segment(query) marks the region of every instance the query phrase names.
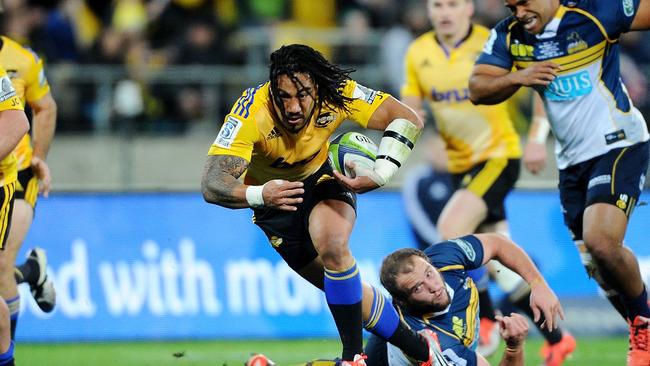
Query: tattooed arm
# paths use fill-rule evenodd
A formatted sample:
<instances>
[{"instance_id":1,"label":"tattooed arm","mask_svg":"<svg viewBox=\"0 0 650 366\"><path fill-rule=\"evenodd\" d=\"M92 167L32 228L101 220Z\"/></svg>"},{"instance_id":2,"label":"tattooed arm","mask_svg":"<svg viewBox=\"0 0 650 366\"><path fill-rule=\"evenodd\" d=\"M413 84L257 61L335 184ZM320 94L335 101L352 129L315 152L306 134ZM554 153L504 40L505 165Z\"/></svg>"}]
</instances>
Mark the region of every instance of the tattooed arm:
<instances>
[{"instance_id":1,"label":"tattooed arm","mask_svg":"<svg viewBox=\"0 0 650 366\"><path fill-rule=\"evenodd\" d=\"M202 191L204 199L208 202L229 208L245 208L250 206L246 198L246 190L249 186L242 183L237 179L248 169L248 161L240 157L229 155L214 155L207 158L202 179ZM288 211L293 211L297 209L295 205L302 202L302 195L304 191L302 182L290 182L285 180L277 179L261 186L263 200L265 206Z\"/></svg>"},{"instance_id":2,"label":"tattooed arm","mask_svg":"<svg viewBox=\"0 0 650 366\"><path fill-rule=\"evenodd\" d=\"M242 208L249 207L247 202L245 193L247 186L239 181L238 179L248 167L248 161L240 157L229 155L213 155L207 157L202 178L202 193L205 201L211 203L230 208Z\"/></svg>"}]
</instances>

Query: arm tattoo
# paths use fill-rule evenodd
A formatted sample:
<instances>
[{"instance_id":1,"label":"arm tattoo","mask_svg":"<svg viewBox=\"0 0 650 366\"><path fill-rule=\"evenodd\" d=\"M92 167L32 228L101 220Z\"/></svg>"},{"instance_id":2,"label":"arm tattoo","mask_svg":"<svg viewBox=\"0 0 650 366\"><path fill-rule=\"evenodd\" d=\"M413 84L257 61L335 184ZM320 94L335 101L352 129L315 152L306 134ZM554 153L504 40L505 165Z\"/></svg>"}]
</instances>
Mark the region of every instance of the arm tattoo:
<instances>
[{"instance_id":1,"label":"arm tattoo","mask_svg":"<svg viewBox=\"0 0 650 366\"><path fill-rule=\"evenodd\" d=\"M249 164L245 159L236 156L228 155L217 155L213 156L208 156L204 169L202 180L202 191L204 199L208 202L231 208L241 208L249 206L244 199L239 198L234 195L235 188L242 184L238 179L246 170Z\"/></svg>"}]
</instances>

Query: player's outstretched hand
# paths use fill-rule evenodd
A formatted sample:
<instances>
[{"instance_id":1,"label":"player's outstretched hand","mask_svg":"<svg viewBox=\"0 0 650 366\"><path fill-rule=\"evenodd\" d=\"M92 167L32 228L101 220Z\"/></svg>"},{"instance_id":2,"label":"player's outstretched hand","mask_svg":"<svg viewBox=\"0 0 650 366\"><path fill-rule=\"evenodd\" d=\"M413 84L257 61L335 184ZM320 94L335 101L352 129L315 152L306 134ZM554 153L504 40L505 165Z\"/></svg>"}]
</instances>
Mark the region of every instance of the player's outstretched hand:
<instances>
[{"instance_id":1,"label":"player's outstretched hand","mask_svg":"<svg viewBox=\"0 0 650 366\"><path fill-rule=\"evenodd\" d=\"M547 157L547 153L545 144L539 143L535 141L528 141L525 146L523 156L523 162L527 170L533 174L538 174L544 167L546 163Z\"/></svg>"},{"instance_id":2,"label":"player's outstretched hand","mask_svg":"<svg viewBox=\"0 0 650 366\"><path fill-rule=\"evenodd\" d=\"M544 323L541 325L551 331L559 326L557 316L564 321L564 315L562 307L557 297L543 278L540 277L531 283L530 305L534 315L534 322L536 323L540 320L541 316L544 316Z\"/></svg>"},{"instance_id":3,"label":"player's outstretched hand","mask_svg":"<svg viewBox=\"0 0 650 366\"><path fill-rule=\"evenodd\" d=\"M377 188L381 186L377 182L376 173L372 170L359 164L356 164L352 162L347 162L346 167L354 174L354 178L348 177L334 170L335 178L345 187L357 193L363 193Z\"/></svg>"},{"instance_id":4,"label":"player's outstretched hand","mask_svg":"<svg viewBox=\"0 0 650 366\"><path fill-rule=\"evenodd\" d=\"M31 168L34 174L40 182L39 193L43 194L44 197L48 197L50 191L51 183L51 176L49 167L45 161L35 156L33 156L31 160Z\"/></svg>"},{"instance_id":5,"label":"player's outstretched hand","mask_svg":"<svg viewBox=\"0 0 650 366\"><path fill-rule=\"evenodd\" d=\"M499 324L499 332L509 348L513 349L517 349L523 346L528 333L528 321L521 315L517 313L511 313L510 316L503 316L497 315L496 318Z\"/></svg>"},{"instance_id":6,"label":"player's outstretched hand","mask_svg":"<svg viewBox=\"0 0 650 366\"><path fill-rule=\"evenodd\" d=\"M275 179L265 184L262 193L265 206L287 211L297 211L297 205L303 202L302 194L304 194L303 182L295 182L279 179Z\"/></svg>"},{"instance_id":7,"label":"player's outstretched hand","mask_svg":"<svg viewBox=\"0 0 650 366\"><path fill-rule=\"evenodd\" d=\"M557 76L560 70L560 66L557 64L550 61L544 61L540 62L533 62L530 66L515 73L519 84L525 86L548 86Z\"/></svg>"}]
</instances>

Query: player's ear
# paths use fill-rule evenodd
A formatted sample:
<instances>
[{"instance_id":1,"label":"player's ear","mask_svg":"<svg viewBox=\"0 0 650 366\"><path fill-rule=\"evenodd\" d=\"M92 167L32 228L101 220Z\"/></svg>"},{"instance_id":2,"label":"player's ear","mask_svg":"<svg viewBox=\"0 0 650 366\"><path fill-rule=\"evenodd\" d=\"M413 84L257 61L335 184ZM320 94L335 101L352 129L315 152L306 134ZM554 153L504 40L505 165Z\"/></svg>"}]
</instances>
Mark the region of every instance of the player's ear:
<instances>
[{"instance_id":1,"label":"player's ear","mask_svg":"<svg viewBox=\"0 0 650 366\"><path fill-rule=\"evenodd\" d=\"M474 0L464 0L467 1L467 8L468 14L470 18L474 16L475 10Z\"/></svg>"}]
</instances>

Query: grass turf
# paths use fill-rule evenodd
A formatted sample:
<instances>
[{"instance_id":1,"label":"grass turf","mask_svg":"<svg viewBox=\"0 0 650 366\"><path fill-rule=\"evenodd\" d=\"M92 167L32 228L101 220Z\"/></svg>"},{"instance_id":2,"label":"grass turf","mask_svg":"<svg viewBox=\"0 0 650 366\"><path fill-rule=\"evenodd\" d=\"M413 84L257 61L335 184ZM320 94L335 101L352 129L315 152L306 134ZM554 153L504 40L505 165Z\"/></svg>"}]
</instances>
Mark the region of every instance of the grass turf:
<instances>
[{"instance_id":1,"label":"grass turf","mask_svg":"<svg viewBox=\"0 0 650 366\"><path fill-rule=\"evenodd\" d=\"M103 343L47 344L16 344L16 363L22 366L64 365L71 366L81 365L88 366L121 365L125 366L168 365L236 365L241 366L252 352L264 353L279 365L294 365L317 358L330 358L337 355L340 350L339 342L334 340L285 340L263 341L214 341ZM628 341L623 336L615 338L579 338L577 348L567 365L583 366L594 365L605 366L624 365ZM541 360L538 353L541 344L541 338L532 338L526 344L526 365L541 365ZM502 348L490 360L491 364L498 365Z\"/></svg>"}]
</instances>

